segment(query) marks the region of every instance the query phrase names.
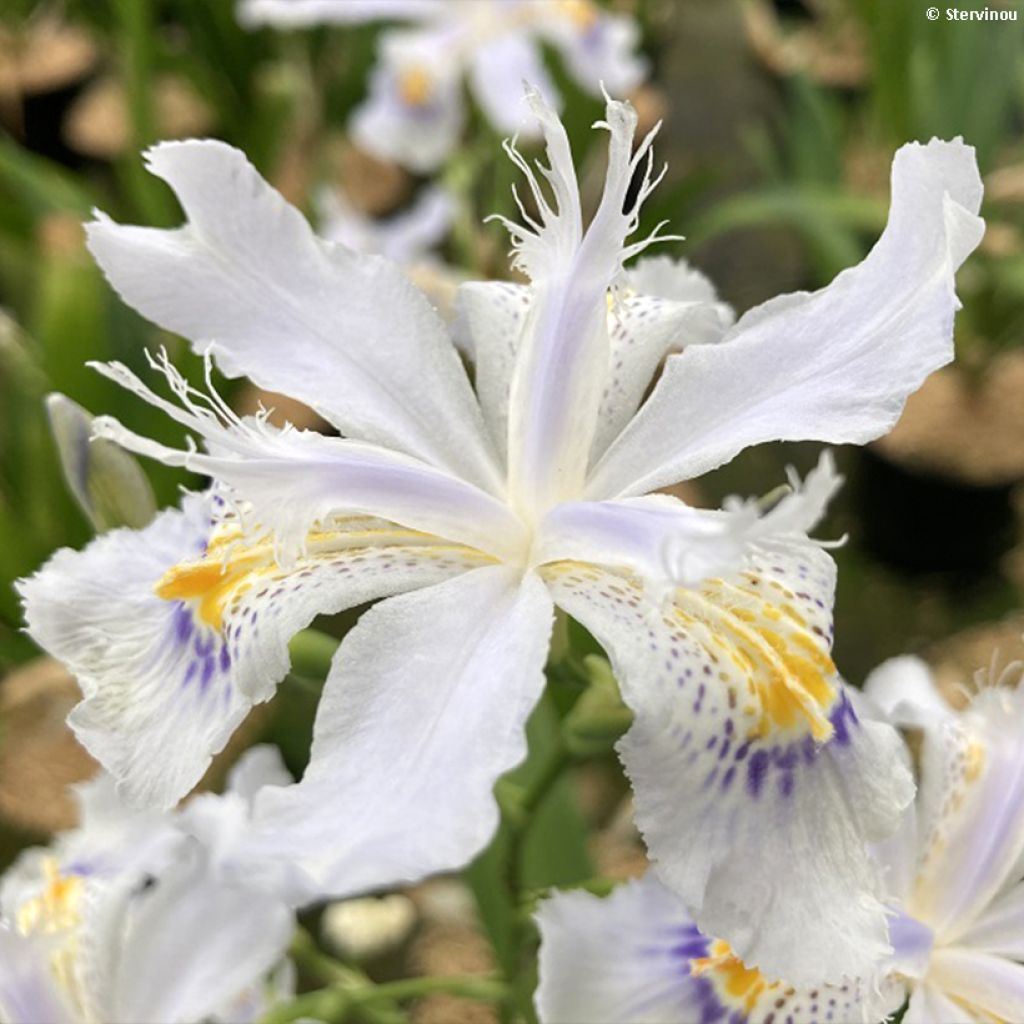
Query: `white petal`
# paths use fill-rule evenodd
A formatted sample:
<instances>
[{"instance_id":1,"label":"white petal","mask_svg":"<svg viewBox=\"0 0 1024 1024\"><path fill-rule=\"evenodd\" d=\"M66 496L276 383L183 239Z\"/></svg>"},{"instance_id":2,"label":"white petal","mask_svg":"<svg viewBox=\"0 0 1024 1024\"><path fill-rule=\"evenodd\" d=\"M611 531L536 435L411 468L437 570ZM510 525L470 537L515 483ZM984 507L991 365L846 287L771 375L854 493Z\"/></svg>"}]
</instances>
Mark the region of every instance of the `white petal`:
<instances>
[{"instance_id":1,"label":"white petal","mask_svg":"<svg viewBox=\"0 0 1024 1024\"><path fill-rule=\"evenodd\" d=\"M49 956L45 940L25 938L0 921L0 1019L7 1024L74 1024L75 1016L55 982L50 969Z\"/></svg>"},{"instance_id":2,"label":"white petal","mask_svg":"<svg viewBox=\"0 0 1024 1024\"><path fill-rule=\"evenodd\" d=\"M543 688L543 671L552 621L552 604L541 581L531 573L522 580L510 569L493 566L413 594L390 599L367 612L342 643L326 684L316 722L310 765L298 786L265 790L257 800L256 819L268 857L291 855L309 872L323 894L348 895L463 865L489 838L499 819L491 791L496 779L525 756L524 724Z\"/></svg>"},{"instance_id":3,"label":"white petal","mask_svg":"<svg viewBox=\"0 0 1024 1024\"><path fill-rule=\"evenodd\" d=\"M238 20L247 27L266 25L282 28L308 27L323 24L349 24L388 19L421 19L435 16L439 6L435 0L240 0L238 7Z\"/></svg>"},{"instance_id":4,"label":"white petal","mask_svg":"<svg viewBox=\"0 0 1024 1024\"><path fill-rule=\"evenodd\" d=\"M558 109L561 105L559 94L548 73L536 43L524 34L513 31L496 36L474 49L469 66L469 75L474 97L493 127L503 134L518 134L523 138L537 135L537 127L530 117L524 94L524 83L528 83L540 92L553 108Z\"/></svg>"},{"instance_id":5,"label":"white petal","mask_svg":"<svg viewBox=\"0 0 1024 1024\"><path fill-rule=\"evenodd\" d=\"M293 779L285 766L278 748L269 744L261 744L247 750L233 767L228 777L227 792L237 793L244 801L251 804L258 791L265 786L283 786L292 784Z\"/></svg>"},{"instance_id":6,"label":"white petal","mask_svg":"<svg viewBox=\"0 0 1024 1024\"><path fill-rule=\"evenodd\" d=\"M819 548L795 542L776 542L751 557L743 575L676 592L674 608L664 613L646 603L634 579L584 566L547 567L544 571L557 603L589 629L607 651L636 722L619 747L635 792L637 820L662 879L683 897L704 932L724 938L747 964L799 986L870 972L888 949L880 876L864 845L892 831L913 792L896 733L884 724L857 721L828 656L834 564Z\"/></svg>"},{"instance_id":7,"label":"white petal","mask_svg":"<svg viewBox=\"0 0 1024 1024\"><path fill-rule=\"evenodd\" d=\"M775 1021L810 1022L856 1022L868 1019L868 1006L878 1019L902 1003L902 988L886 982L877 1000L868 994L867 987L854 983L794 991L786 982L773 981L740 963L724 944L705 937L696 928L678 897L649 872L643 880L626 883L603 900L584 892L559 893L542 904L537 916L541 937L537 1007L542 1024L673 1024L684 1022L741 1021L745 1024L770 1024Z\"/></svg>"},{"instance_id":8,"label":"white petal","mask_svg":"<svg viewBox=\"0 0 1024 1024\"><path fill-rule=\"evenodd\" d=\"M69 718L81 742L119 780L124 796L136 804L170 806L192 788L253 703L267 700L289 668L288 640L318 614L336 612L375 598L436 581L481 564L479 556L453 546L423 544L423 538L354 522L327 532L309 545L309 553L285 570L275 563L272 546L252 542L224 527L211 550L212 528L207 500L190 496L181 511L167 510L144 531L116 530L99 537L80 554L64 548L40 572L20 584L30 633L43 647L70 667L86 697Z\"/></svg>"},{"instance_id":9,"label":"white petal","mask_svg":"<svg viewBox=\"0 0 1024 1024\"><path fill-rule=\"evenodd\" d=\"M955 948L938 950L933 954L929 980L947 996L972 1010L971 1019L988 1018L1010 1022L1024 1020L1024 966L996 956L971 950Z\"/></svg>"},{"instance_id":10,"label":"white petal","mask_svg":"<svg viewBox=\"0 0 1024 1024\"><path fill-rule=\"evenodd\" d=\"M935 984L924 983L914 987L903 1021L907 1024L978 1024L977 1020L969 1011L946 996Z\"/></svg>"},{"instance_id":11,"label":"white petal","mask_svg":"<svg viewBox=\"0 0 1024 1024\"><path fill-rule=\"evenodd\" d=\"M368 97L354 112L350 124L353 137L362 148L382 159L398 163L417 173L428 174L437 170L458 144L465 118L461 81L462 63L451 50L451 36L447 30L425 32L387 32L381 37L379 62L371 71Z\"/></svg>"},{"instance_id":12,"label":"white petal","mask_svg":"<svg viewBox=\"0 0 1024 1024\"><path fill-rule=\"evenodd\" d=\"M165 358L160 365L181 406L158 397L122 364L99 364L96 368L201 436L211 454L196 451L193 443L182 449L171 448L135 434L110 417L98 417L93 426L97 436L113 440L132 451L209 476L230 487L235 504L244 503L247 528L271 533L282 561L293 559L313 525L338 512L377 516L451 540L466 542L503 556L518 557L527 541L524 528L504 502L458 477L412 457L366 443L287 428L280 431L263 420L239 420L214 393L208 396L191 388Z\"/></svg>"},{"instance_id":13,"label":"white petal","mask_svg":"<svg viewBox=\"0 0 1024 1024\"><path fill-rule=\"evenodd\" d=\"M962 945L1019 961L1024 961L1024 884L1018 881L994 899L975 922L959 939Z\"/></svg>"},{"instance_id":14,"label":"white petal","mask_svg":"<svg viewBox=\"0 0 1024 1024\"><path fill-rule=\"evenodd\" d=\"M908 144L897 153L892 170L892 203L887 228L873 250L858 267L845 271L828 287L810 295L784 296L746 314L718 346L694 346L670 360L652 397L594 470L587 489L593 497L616 497L641 493L701 474L727 461L745 447L769 440L817 439L826 441L863 443L892 429L907 397L931 372L952 359L952 321L957 302L953 288L955 271L980 241L984 223L976 216L982 193L973 149L958 142L933 141L926 146Z\"/></svg>"},{"instance_id":15,"label":"white petal","mask_svg":"<svg viewBox=\"0 0 1024 1024\"><path fill-rule=\"evenodd\" d=\"M266 975L284 955L294 927L292 912L275 896L262 889L234 886L220 879L200 850L194 849L144 891L133 893L123 908L118 935L119 948L107 980L102 999L110 1024L136 1024L140 1021L158 1021L170 1024L198 1024Z\"/></svg>"},{"instance_id":16,"label":"white petal","mask_svg":"<svg viewBox=\"0 0 1024 1024\"><path fill-rule=\"evenodd\" d=\"M609 312L610 368L598 415L598 424L590 459L596 462L637 411L662 360L671 353L683 351L688 345L709 343L719 341L732 322L731 312L723 304L713 301L681 301L639 294L616 301Z\"/></svg>"},{"instance_id":17,"label":"white petal","mask_svg":"<svg viewBox=\"0 0 1024 1024\"><path fill-rule=\"evenodd\" d=\"M163 142L147 153L147 167L175 190L189 221L177 231L121 226L101 215L87 227L89 248L124 301L161 326L191 339L197 351L210 351L228 376L247 375L263 388L288 394L316 408L346 435L394 446L487 486L499 486L475 400L442 321L397 265L379 257L360 255L318 240L303 217L261 178L242 153L217 141Z\"/></svg>"},{"instance_id":18,"label":"white petal","mask_svg":"<svg viewBox=\"0 0 1024 1024\"><path fill-rule=\"evenodd\" d=\"M541 937L536 1005L542 1024L667 1024L699 1019L705 992L689 971L690 958L706 956L710 942L697 931L679 898L660 883L652 871L643 880L627 882L603 900L583 891L558 893L542 903L536 917Z\"/></svg>"},{"instance_id":19,"label":"white petal","mask_svg":"<svg viewBox=\"0 0 1024 1024\"><path fill-rule=\"evenodd\" d=\"M943 759L925 760L922 771L943 772L932 784L938 789L932 801L936 810L923 853L914 911L950 943L966 932L1004 888L1019 880L1016 874L1024 849L1024 691L993 688L981 692L961 717L957 734L948 724L942 737L926 732L924 742L926 749L945 739Z\"/></svg>"},{"instance_id":20,"label":"white petal","mask_svg":"<svg viewBox=\"0 0 1024 1024\"><path fill-rule=\"evenodd\" d=\"M740 570L749 552L768 543L791 541L806 542L806 533L817 525L841 482L829 452L823 452L818 465L802 483L791 470L791 491L766 514L760 515L756 503L727 499L727 510L697 510L668 495L652 495L619 501L593 502L566 502L556 506L543 520L533 549L537 563L569 560L593 563L637 573L646 583L649 597L655 600L669 599L674 588L693 586L710 577L732 575Z\"/></svg>"},{"instance_id":21,"label":"white petal","mask_svg":"<svg viewBox=\"0 0 1024 1024\"><path fill-rule=\"evenodd\" d=\"M719 302L715 286L707 276L694 268L684 259L678 259L662 254L651 256L643 256L622 273L621 284L629 293L687 303L715 304L718 308L721 316L727 327L736 318L728 304Z\"/></svg>"},{"instance_id":22,"label":"white petal","mask_svg":"<svg viewBox=\"0 0 1024 1024\"><path fill-rule=\"evenodd\" d=\"M475 366L475 388L495 447L503 458L507 457L508 431L508 418L511 384L518 352L533 300L533 292L528 286L499 282L468 282L460 285L457 292L455 333L460 345Z\"/></svg>"},{"instance_id":23,"label":"white petal","mask_svg":"<svg viewBox=\"0 0 1024 1024\"><path fill-rule=\"evenodd\" d=\"M569 72L581 87L595 96L600 96L602 87L614 94L625 95L642 83L648 71L647 61L638 54L640 33L638 24L628 16L604 13L596 4L562 7L568 13L561 17L547 17L539 28L560 51Z\"/></svg>"},{"instance_id":24,"label":"white petal","mask_svg":"<svg viewBox=\"0 0 1024 1024\"><path fill-rule=\"evenodd\" d=\"M531 106L543 129L550 166L540 168L554 195L554 206L547 201L532 170L511 146L509 152L525 174L539 210L539 224L524 215L526 226L505 222L514 240L517 266L528 273L535 291L530 316L523 333L511 389L509 425L509 488L523 509L540 514L558 501L577 497L583 483L609 364L606 294L626 259L648 243L627 246L625 239L636 229L640 205L652 189L650 135L631 156L637 118L631 106L609 101L603 126L609 130L609 166L600 206L584 234L575 172L565 129L537 93L530 93ZM640 165L646 168L637 200L627 212L622 211L634 173Z\"/></svg>"}]
</instances>

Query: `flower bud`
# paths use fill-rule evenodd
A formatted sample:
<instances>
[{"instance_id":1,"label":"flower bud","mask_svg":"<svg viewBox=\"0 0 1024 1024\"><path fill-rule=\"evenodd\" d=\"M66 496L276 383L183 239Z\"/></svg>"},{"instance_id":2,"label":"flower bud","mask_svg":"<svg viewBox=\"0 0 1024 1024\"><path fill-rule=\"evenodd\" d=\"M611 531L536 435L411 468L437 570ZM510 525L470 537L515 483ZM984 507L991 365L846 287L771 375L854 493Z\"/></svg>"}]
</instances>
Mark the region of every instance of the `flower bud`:
<instances>
[{"instance_id":1,"label":"flower bud","mask_svg":"<svg viewBox=\"0 0 1024 1024\"><path fill-rule=\"evenodd\" d=\"M46 404L50 425L65 478L71 492L98 533L121 525L139 529L149 524L156 512L156 504L148 479L134 458L114 443L102 439L91 440L92 418L86 410L62 394L54 393L47 397Z\"/></svg>"}]
</instances>

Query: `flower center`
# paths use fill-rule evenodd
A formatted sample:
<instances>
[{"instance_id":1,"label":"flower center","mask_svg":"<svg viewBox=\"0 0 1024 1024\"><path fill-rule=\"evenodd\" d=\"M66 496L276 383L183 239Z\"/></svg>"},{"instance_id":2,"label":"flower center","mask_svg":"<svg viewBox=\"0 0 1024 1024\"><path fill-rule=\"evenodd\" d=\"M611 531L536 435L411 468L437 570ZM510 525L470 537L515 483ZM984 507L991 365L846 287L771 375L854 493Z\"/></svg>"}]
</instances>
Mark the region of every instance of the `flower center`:
<instances>
[{"instance_id":1,"label":"flower center","mask_svg":"<svg viewBox=\"0 0 1024 1024\"><path fill-rule=\"evenodd\" d=\"M433 80L429 70L421 65L413 65L400 72L398 83L398 89L402 100L406 105L416 107L423 107L429 102L433 91Z\"/></svg>"}]
</instances>

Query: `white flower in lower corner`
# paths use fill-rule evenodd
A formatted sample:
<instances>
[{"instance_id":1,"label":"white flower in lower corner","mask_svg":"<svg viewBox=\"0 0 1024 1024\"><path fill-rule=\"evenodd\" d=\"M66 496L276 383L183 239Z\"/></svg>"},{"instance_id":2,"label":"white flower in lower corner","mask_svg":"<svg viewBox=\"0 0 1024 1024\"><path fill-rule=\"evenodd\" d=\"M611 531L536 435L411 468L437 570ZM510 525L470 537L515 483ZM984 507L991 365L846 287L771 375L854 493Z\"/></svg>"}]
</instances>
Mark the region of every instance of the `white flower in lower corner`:
<instances>
[{"instance_id":1,"label":"white flower in lower corner","mask_svg":"<svg viewBox=\"0 0 1024 1024\"><path fill-rule=\"evenodd\" d=\"M795 988L745 966L724 942L703 936L677 897L654 874L619 887L605 900L582 891L555 894L538 912L541 941L537 1007L542 1024L857 1024L880 1020L910 999L903 1021L909 1024L989 1024L1024 1021L1024 690L997 686L985 689L962 711L954 711L941 697L925 664L906 656L883 664L867 681L868 695L894 722L918 733L918 799L906 810L901 829L875 851L886 867L891 955L879 959L871 971L838 985ZM816 911L838 929L845 925L829 906Z\"/></svg>"},{"instance_id":2,"label":"white flower in lower corner","mask_svg":"<svg viewBox=\"0 0 1024 1024\"><path fill-rule=\"evenodd\" d=\"M365 150L423 173L434 171L457 145L466 118L461 85L464 77L481 111L500 133L533 135L537 130L524 116L522 82L533 82L552 105L558 107L559 94L545 67L542 46L554 47L575 83L598 99L602 85L615 94L625 94L643 82L647 63L636 54L640 30L631 17L608 12L591 0L300 0L240 0L239 17L247 25L270 24L281 28L396 20L409 23L405 28L385 31L380 39L378 61L371 73L368 98L353 114L352 131Z\"/></svg>"},{"instance_id":3,"label":"white flower in lower corner","mask_svg":"<svg viewBox=\"0 0 1024 1024\"><path fill-rule=\"evenodd\" d=\"M0 881L0 1021L8 1024L190 1024L208 1020L257 1021L275 999L287 996L289 968L284 958L294 925L291 907L272 886L246 878L239 839L248 801L247 784L281 784L288 778L271 748L257 748L245 755L225 796L204 796L202 810L192 805L177 814L132 811L116 797L112 779L103 775L79 788L80 827L57 837L51 847L26 850Z\"/></svg>"},{"instance_id":4,"label":"white flower in lower corner","mask_svg":"<svg viewBox=\"0 0 1024 1024\"><path fill-rule=\"evenodd\" d=\"M962 711L955 711L940 694L924 662L909 657L890 660L874 672L865 687L869 697L886 711L891 721L920 734L918 797L899 832L878 851L887 866L891 905L898 915L891 925L895 975L911 998L904 1024L983 1024L1024 1021L1024 690L994 684L981 690Z\"/></svg>"},{"instance_id":5,"label":"white flower in lower corner","mask_svg":"<svg viewBox=\"0 0 1024 1024\"><path fill-rule=\"evenodd\" d=\"M90 248L123 299L166 329L185 335L222 370L316 407L341 438L238 420L215 394L200 394L165 366L177 403L157 396L122 365L103 370L204 440L169 448L103 418L96 429L134 451L212 477L215 489L165 512L143 531L108 532L82 552L62 551L21 587L30 634L75 672L86 698L70 716L77 735L136 803L169 806L185 795L252 705L269 699L288 670L288 640L317 616L379 600L345 637L323 687L308 770L299 785L266 791L254 817L270 863L291 855L322 894L343 897L461 865L487 842L499 818L491 787L525 755L524 723L542 691L555 604L577 619L607 651L634 722L619 749L636 794L637 819L663 882L679 894L700 926L763 971L811 983L865 967L889 950L881 879L864 846L892 831L913 791L892 726L857 719L830 657L835 563L809 536L839 482L828 458L765 516L751 503L701 511L655 491L724 464L745 447L773 439L863 442L890 429L910 392L951 357L955 270L981 238L980 184L972 150L958 142L907 146L895 156L889 225L867 258L820 292L778 298L732 322L705 280L665 261L622 269L653 240L629 241L653 181L649 137L633 152L636 117L629 105L608 101L609 164L602 201L585 226L567 135L550 108L530 94L547 145L549 202L534 171L509 147L536 198L537 216L508 226L529 284L469 283L460 288L459 339L475 365L472 386L448 328L396 264L321 241L238 153L218 142L167 143L149 152L149 166L178 193L189 222L174 232L118 225L100 215L88 228ZM639 204L625 208L627 193L639 179Z\"/></svg>"},{"instance_id":6,"label":"white flower in lower corner","mask_svg":"<svg viewBox=\"0 0 1024 1024\"><path fill-rule=\"evenodd\" d=\"M873 1024L899 1008L904 998L901 986L889 980L872 986L855 980L799 989L745 966L724 942L706 937L695 925L681 901L650 871L643 879L627 882L602 899L583 890L558 893L543 902L536 916L541 938L536 1005L540 1024Z\"/></svg>"}]
</instances>

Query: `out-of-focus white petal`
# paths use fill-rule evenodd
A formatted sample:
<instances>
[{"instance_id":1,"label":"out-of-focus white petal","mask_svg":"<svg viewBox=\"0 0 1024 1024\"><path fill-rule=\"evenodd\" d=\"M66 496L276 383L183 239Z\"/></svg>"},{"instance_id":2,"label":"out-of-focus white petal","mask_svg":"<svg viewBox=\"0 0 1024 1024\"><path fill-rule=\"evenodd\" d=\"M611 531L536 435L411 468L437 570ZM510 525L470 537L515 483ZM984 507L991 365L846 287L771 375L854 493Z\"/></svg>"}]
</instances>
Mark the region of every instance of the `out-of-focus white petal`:
<instances>
[{"instance_id":1,"label":"out-of-focus white petal","mask_svg":"<svg viewBox=\"0 0 1024 1024\"><path fill-rule=\"evenodd\" d=\"M539 134L535 120L530 117L524 94L524 83L528 83L540 93L553 109L561 108L560 95L551 79L536 43L523 33L515 31L501 34L475 48L470 57L468 71L474 97L491 124L501 133L529 138Z\"/></svg>"},{"instance_id":2,"label":"out-of-focus white petal","mask_svg":"<svg viewBox=\"0 0 1024 1024\"><path fill-rule=\"evenodd\" d=\"M682 896L704 932L724 938L746 963L798 986L870 973L888 949L881 879L864 846L894 830L912 795L912 783L901 758L901 741L889 725L857 720L829 656L834 565L825 553L806 542L778 540L752 551L741 574L677 592L672 608L662 611L646 602L638 580L591 566L564 563L543 569L557 603L587 627L605 648L636 721L619 748L635 792L637 820L662 880Z\"/></svg>"},{"instance_id":3,"label":"out-of-focus white petal","mask_svg":"<svg viewBox=\"0 0 1024 1024\"><path fill-rule=\"evenodd\" d=\"M585 0L561 5L547 5L550 13L538 25L539 30L560 52L569 72L581 87L595 96L600 96L602 87L614 94L626 95L643 82L648 70L647 61L637 53L640 33L638 24L628 16L605 13L597 4Z\"/></svg>"},{"instance_id":4,"label":"out-of-focus white petal","mask_svg":"<svg viewBox=\"0 0 1024 1024\"><path fill-rule=\"evenodd\" d=\"M294 927L292 912L273 892L233 885L220 877L201 848L193 847L146 889L126 892L116 931L110 937L120 946L117 957L108 949L108 974L96 998L109 1024L136 1024L140 1021L158 1021L170 1024L198 1024L269 973L284 955ZM88 915L83 922L83 931L91 931Z\"/></svg>"},{"instance_id":5,"label":"out-of-focus white petal","mask_svg":"<svg viewBox=\"0 0 1024 1024\"><path fill-rule=\"evenodd\" d=\"M952 325L955 308L954 272L982 238L983 222L976 215L981 201L981 184L972 147L934 140L926 146L911 143L896 154L892 174L892 200L888 225L868 257L819 292L779 298L746 314L718 346L694 346L672 358L649 401L592 472L587 493L598 498L634 495L701 474L727 461L744 448L763 441L808 439L863 443L888 431L897 420L907 396L935 369L952 359Z\"/></svg>"},{"instance_id":6,"label":"out-of-focus white petal","mask_svg":"<svg viewBox=\"0 0 1024 1024\"><path fill-rule=\"evenodd\" d=\"M0 1019L6 1024L75 1024L75 1014L56 984L50 967L46 938L23 936L0 921Z\"/></svg>"},{"instance_id":7,"label":"out-of-focus white petal","mask_svg":"<svg viewBox=\"0 0 1024 1024\"><path fill-rule=\"evenodd\" d=\"M499 819L491 787L525 755L524 724L543 688L543 672L552 622L552 604L543 584L533 573L523 577L506 567L491 567L425 590L385 601L367 612L341 645L327 680L316 720L310 766L298 786L266 789L257 798L255 843L274 859L289 854L309 873L323 894L347 895L463 865L486 843Z\"/></svg>"},{"instance_id":8,"label":"out-of-focus white petal","mask_svg":"<svg viewBox=\"0 0 1024 1024\"><path fill-rule=\"evenodd\" d=\"M284 764L279 749L269 744L261 744L247 750L233 767L228 777L227 791L236 794L248 804L251 804L257 792L265 786L282 786L291 784L293 780Z\"/></svg>"},{"instance_id":9,"label":"out-of-focus white petal","mask_svg":"<svg viewBox=\"0 0 1024 1024\"><path fill-rule=\"evenodd\" d=\"M408 265L426 255L440 244L450 230L455 214L453 197L442 188L433 186L423 190L409 207L387 218L372 218L353 207L340 189L323 189L318 196L318 210L321 222L320 233L327 240L341 244L357 252L380 254L402 265Z\"/></svg>"},{"instance_id":10,"label":"out-of-focus white petal","mask_svg":"<svg viewBox=\"0 0 1024 1024\"><path fill-rule=\"evenodd\" d=\"M436 0L239 0L237 9L238 19L246 27L269 25L278 28L301 28L324 24L350 24L389 19L431 19L443 11L443 5Z\"/></svg>"},{"instance_id":11,"label":"out-of-focus white petal","mask_svg":"<svg viewBox=\"0 0 1024 1024\"><path fill-rule=\"evenodd\" d=\"M959 717L959 731L947 724L944 737L925 734L924 746L937 745L945 737L944 759L925 764L943 791L934 797L933 825L922 838L921 865L911 910L943 936L945 943L957 942L1005 887L1019 880L1015 874L1024 849L1024 691L994 687L981 692Z\"/></svg>"},{"instance_id":12,"label":"out-of-focus white petal","mask_svg":"<svg viewBox=\"0 0 1024 1024\"><path fill-rule=\"evenodd\" d=\"M610 347L607 328L607 292L628 257L642 250L648 242L626 245L626 239L636 228L641 204L652 188L651 134L632 152L637 117L629 104L608 101L603 127L609 131L609 166L600 205L584 233L576 177L565 129L535 91L528 98L544 133L549 166L540 168L554 195L553 207L543 193L535 174L512 146L508 151L525 175L537 205L539 222L524 214L525 226L503 219L513 238L516 263L530 278L535 296L519 348L511 388L509 420L509 485L512 498L526 515L538 516L559 501L578 497L584 480L609 364ZM623 210L634 173L642 166L645 170L637 198L629 210Z\"/></svg>"},{"instance_id":13,"label":"out-of-focus white petal","mask_svg":"<svg viewBox=\"0 0 1024 1024\"><path fill-rule=\"evenodd\" d=\"M972 1020L995 1020L1012 1022L1024 1020L1024 965L1011 962L1005 958L962 948L936 950L932 957L929 980L954 1001L970 1009Z\"/></svg>"},{"instance_id":14,"label":"out-of-focus white petal","mask_svg":"<svg viewBox=\"0 0 1024 1024\"><path fill-rule=\"evenodd\" d=\"M950 720L954 712L937 690L931 670L923 660L914 656L906 655L889 659L871 672L865 681L864 692L894 725L905 727L919 727Z\"/></svg>"},{"instance_id":15,"label":"out-of-focus white petal","mask_svg":"<svg viewBox=\"0 0 1024 1024\"><path fill-rule=\"evenodd\" d=\"M335 513L376 516L453 541L466 542L501 556L518 557L527 538L523 526L504 502L463 479L413 457L363 442L329 437L313 431L279 430L262 420L240 420L216 397L193 390L165 359L161 367L181 405L159 398L122 364L100 364L96 368L205 439L209 454L195 450L194 443L178 450L137 435L110 417L98 417L94 425L96 435L115 441L134 452L211 477L230 488L233 502L245 505L246 527L252 531L270 533L281 561L291 561L301 549L309 530Z\"/></svg>"},{"instance_id":16,"label":"out-of-focus white petal","mask_svg":"<svg viewBox=\"0 0 1024 1024\"><path fill-rule=\"evenodd\" d=\"M354 112L350 124L352 135L361 147L382 159L398 163L417 173L426 174L436 171L457 145L465 118L461 81L462 64L449 53L451 29L422 32L388 32L381 38L379 63L371 71L368 97Z\"/></svg>"},{"instance_id":17,"label":"out-of-focus white petal","mask_svg":"<svg viewBox=\"0 0 1024 1024\"><path fill-rule=\"evenodd\" d=\"M282 392L313 406L348 436L388 444L492 489L500 487L474 396L441 319L398 266L380 257L360 255L316 238L305 219L260 177L241 152L214 140L162 143L147 152L147 168L174 188L189 221L174 231L121 226L101 215L87 226L89 248L124 301L164 328L188 337L198 351L210 351L228 376L246 375L268 390Z\"/></svg>"},{"instance_id":18,"label":"out-of-focus white petal","mask_svg":"<svg viewBox=\"0 0 1024 1024\"><path fill-rule=\"evenodd\" d=\"M181 511L167 510L144 531L117 530L104 534L82 551L60 550L38 574L20 583L29 631L41 646L68 665L86 697L73 711L69 721L86 748L119 780L124 796L136 804L170 806L191 789L253 703L267 700L289 667L288 640L320 613L333 613L378 597L438 581L482 564L481 556L459 546L430 544L423 536L359 519L330 526L309 539L306 554L284 570L274 561L273 545L247 540L236 527L220 526L215 537L208 498L189 496Z\"/></svg>"},{"instance_id":19,"label":"out-of-focus white petal","mask_svg":"<svg viewBox=\"0 0 1024 1024\"><path fill-rule=\"evenodd\" d=\"M902 1003L902 986L885 981L877 994L860 982L797 991L784 982L771 980L737 960L725 944L703 936L693 923L680 899L660 882L652 870L643 880L626 883L602 900L585 892L560 893L543 902L537 916L541 937L537 1006L541 1024L679 1024L683 1022L741 1021L745 1024L770 1024L775 1021L853 1023L883 1017Z\"/></svg>"}]
</instances>

